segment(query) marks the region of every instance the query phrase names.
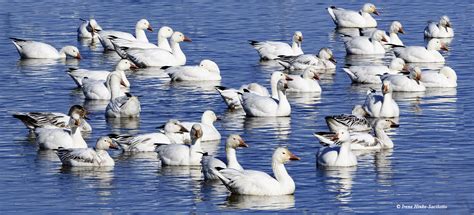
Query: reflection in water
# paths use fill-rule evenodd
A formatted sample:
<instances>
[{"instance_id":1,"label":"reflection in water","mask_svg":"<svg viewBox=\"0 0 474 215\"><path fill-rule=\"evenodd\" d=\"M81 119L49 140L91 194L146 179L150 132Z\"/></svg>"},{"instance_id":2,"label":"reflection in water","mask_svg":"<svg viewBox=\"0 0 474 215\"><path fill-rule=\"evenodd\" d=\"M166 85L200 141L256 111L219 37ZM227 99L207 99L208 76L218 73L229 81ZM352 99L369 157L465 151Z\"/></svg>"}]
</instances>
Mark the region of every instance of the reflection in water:
<instances>
[{"instance_id":1,"label":"reflection in water","mask_svg":"<svg viewBox=\"0 0 474 215\"><path fill-rule=\"evenodd\" d=\"M140 122L140 118L106 118L106 121L108 125L112 127L112 132L116 133L120 133L118 129L122 128L136 130L139 128ZM131 134L136 134L138 131L134 133Z\"/></svg>"},{"instance_id":2,"label":"reflection in water","mask_svg":"<svg viewBox=\"0 0 474 215\"><path fill-rule=\"evenodd\" d=\"M345 60L346 65L356 66L367 65L384 65L384 61L383 60L385 56L383 55L346 55Z\"/></svg>"},{"instance_id":3,"label":"reflection in water","mask_svg":"<svg viewBox=\"0 0 474 215\"><path fill-rule=\"evenodd\" d=\"M392 179L393 174L392 165L391 158L392 160L393 149L386 149L375 153L374 160L374 165L376 172L377 179L378 183L382 184L383 185L390 186L393 184Z\"/></svg>"},{"instance_id":4,"label":"reflection in water","mask_svg":"<svg viewBox=\"0 0 474 215\"><path fill-rule=\"evenodd\" d=\"M118 156L117 159L118 161L131 160L142 160L150 162L159 162L158 155L156 152L124 152Z\"/></svg>"},{"instance_id":5,"label":"reflection in water","mask_svg":"<svg viewBox=\"0 0 474 215\"><path fill-rule=\"evenodd\" d=\"M98 38L78 38L78 40L82 46L87 47L88 47L92 50L97 50L98 47L101 47L100 42Z\"/></svg>"},{"instance_id":6,"label":"reflection in water","mask_svg":"<svg viewBox=\"0 0 474 215\"><path fill-rule=\"evenodd\" d=\"M112 194L111 190L115 187L113 186L114 172L114 167L72 167L62 166L59 173L65 174L69 174L80 178L86 180L90 180L97 181L97 183L89 183L91 187L97 186L97 195L101 197L101 200L106 200L110 199Z\"/></svg>"},{"instance_id":7,"label":"reflection in water","mask_svg":"<svg viewBox=\"0 0 474 215\"><path fill-rule=\"evenodd\" d=\"M218 81L181 81L179 82L171 82L170 85L172 87L176 87L186 89L190 89L202 91L207 91L213 93L215 93L215 86L220 86L222 82Z\"/></svg>"},{"instance_id":8,"label":"reflection in water","mask_svg":"<svg viewBox=\"0 0 474 215\"><path fill-rule=\"evenodd\" d=\"M220 140L215 140L211 141L205 141L201 142L201 148L202 148L204 152L206 152L211 155L215 155L218 154L220 144Z\"/></svg>"},{"instance_id":9,"label":"reflection in water","mask_svg":"<svg viewBox=\"0 0 474 215\"><path fill-rule=\"evenodd\" d=\"M295 206L295 195L266 196L262 196L244 195L232 194L227 197L225 207L229 208L238 209L266 210L278 210L292 208Z\"/></svg>"},{"instance_id":10,"label":"reflection in water","mask_svg":"<svg viewBox=\"0 0 474 215\"><path fill-rule=\"evenodd\" d=\"M223 130L234 130L243 128L244 122L246 118L243 109L239 109L235 110L228 109L224 112L221 120L220 123L222 126Z\"/></svg>"},{"instance_id":11,"label":"reflection in water","mask_svg":"<svg viewBox=\"0 0 474 215\"><path fill-rule=\"evenodd\" d=\"M18 65L21 67L36 67L33 69L37 69L46 68L49 66L55 65L59 63L64 63L67 61L64 59L25 59L21 59L18 61Z\"/></svg>"},{"instance_id":12,"label":"reflection in water","mask_svg":"<svg viewBox=\"0 0 474 215\"><path fill-rule=\"evenodd\" d=\"M303 106L304 107L309 107L312 105L320 103L321 99L321 93L314 92L312 93L302 93L288 92L287 95L289 100L292 105L294 104Z\"/></svg>"},{"instance_id":13,"label":"reflection in water","mask_svg":"<svg viewBox=\"0 0 474 215\"><path fill-rule=\"evenodd\" d=\"M38 150L37 156L37 160L52 161L61 161L54 150Z\"/></svg>"},{"instance_id":14,"label":"reflection in water","mask_svg":"<svg viewBox=\"0 0 474 215\"><path fill-rule=\"evenodd\" d=\"M85 100L83 104L83 107L89 112L104 112L106 108L110 101L108 100Z\"/></svg>"},{"instance_id":15,"label":"reflection in water","mask_svg":"<svg viewBox=\"0 0 474 215\"><path fill-rule=\"evenodd\" d=\"M328 191L337 193L335 198L342 203L346 204L351 202L352 196L351 197L352 192L353 178L357 170L357 166L352 167L345 167L341 168L333 167L326 167L322 168L318 167L318 170L323 172Z\"/></svg>"},{"instance_id":16,"label":"reflection in water","mask_svg":"<svg viewBox=\"0 0 474 215\"><path fill-rule=\"evenodd\" d=\"M244 123L244 129L247 130L251 130L258 129L265 130L265 132L268 132L275 131L276 133L277 138L280 139L284 140L288 139L291 132L291 128L290 124L291 118L289 117L246 117Z\"/></svg>"},{"instance_id":17,"label":"reflection in water","mask_svg":"<svg viewBox=\"0 0 474 215\"><path fill-rule=\"evenodd\" d=\"M425 96L428 99L424 99L422 103L425 104L430 104L441 103L439 104L446 103L444 104L451 103L455 103L457 100L457 89L455 88L427 88L426 93L425 91ZM455 107L457 106L452 106Z\"/></svg>"}]
</instances>

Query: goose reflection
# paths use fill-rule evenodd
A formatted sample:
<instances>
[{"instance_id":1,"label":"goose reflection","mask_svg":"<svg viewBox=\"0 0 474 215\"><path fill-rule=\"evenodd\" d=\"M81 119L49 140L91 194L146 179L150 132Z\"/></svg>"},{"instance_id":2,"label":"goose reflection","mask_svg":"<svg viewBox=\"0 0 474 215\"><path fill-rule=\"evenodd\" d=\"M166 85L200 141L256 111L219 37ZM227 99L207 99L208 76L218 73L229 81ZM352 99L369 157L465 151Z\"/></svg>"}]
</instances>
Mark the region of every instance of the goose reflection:
<instances>
[{"instance_id":1,"label":"goose reflection","mask_svg":"<svg viewBox=\"0 0 474 215\"><path fill-rule=\"evenodd\" d=\"M279 210L293 208L295 207L295 195L266 196L262 196L244 195L232 194L227 197L226 202L224 207L235 209L240 209L263 210Z\"/></svg>"},{"instance_id":2,"label":"goose reflection","mask_svg":"<svg viewBox=\"0 0 474 215\"><path fill-rule=\"evenodd\" d=\"M174 87L178 88L189 89L199 91L204 91L215 94L216 93L215 88L215 86L219 86L221 85L221 81L174 81L172 82L170 82L170 87Z\"/></svg>"},{"instance_id":3,"label":"goose reflection","mask_svg":"<svg viewBox=\"0 0 474 215\"><path fill-rule=\"evenodd\" d=\"M384 61L383 60L385 57L385 55L346 55L345 59L346 65L356 66L369 65L384 65Z\"/></svg>"},{"instance_id":4,"label":"goose reflection","mask_svg":"<svg viewBox=\"0 0 474 215\"><path fill-rule=\"evenodd\" d=\"M81 178L81 179L88 180L88 186L92 188L96 188L97 195L104 199L101 200L107 200L112 195L112 191L115 187L113 182L114 176L114 167L72 167L62 166L59 171L62 174L66 174Z\"/></svg>"},{"instance_id":5,"label":"goose reflection","mask_svg":"<svg viewBox=\"0 0 474 215\"><path fill-rule=\"evenodd\" d=\"M120 133L120 131L116 129L127 129L136 130L136 131L131 133L135 134L139 131L137 129L139 128L140 122L140 118L106 118L106 121L108 125L112 127L112 132L115 133Z\"/></svg>"},{"instance_id":6,"label":"goose reflection","mask_svg":"<svg viewBox=\"0 0 474 215\"><path fill-rule=\"evenodd\" d=\"M98 42L99 44L100 42L98 38L78 38L79 43L84 47L88 47L92 50L96 50L98 46Z\"/></svg>"},{"instance_id":7,"label":"goose reflection","mask_svg":"<svg viewBox=\"0 0 474 215\"><path fill-rule=\"evenodd\" d=\"M244 122L246 118L245 116L245 112L241 109L231 110L233 109L227 109L223 114L223 116L220 122L221 125L224 130L229 130L242 129L243 127Z\"/></svg>"},{"instance_id":8,"label":"goose reflection","mask_svg":"<svg viewBox=\"0 0 474 215\"><path fill-rule=\"evenodd\" d=\"M56 161L60 162L60 160L58 156L54 150L38 150L37 155L37 160L48 161Z\"/></svg>"},{"instance_id":9,"label":"goose reflection","mask_svg":"<svg viewBox=\"0 0 474 215\"><path fill-rule=\"evenodd\" d=\"M336 194L335 198L342 203L346 204L351 202L352 198L352 192L353 178L357 170L357 166L350 167L340 168L334 167L318 168L319 171L322 171L327 186L327 190Z\"/></svg>"},{"instance_id":10,"label":"goose reflection","mask_svg":"<svg viewBox=\"0 0 474 215\"><path fill-rule=\"evenodd\" d=\"M278 139L280 139L284 140L288 139L291 132L291 128L290 124L291 120L291 117L246 117L244 121L244 129L247 131L258 129L262 131L260 132L268 132L275 133ZM252 131L255 132L257 131Z\"/></svg>"},{"instance_id":11,"label":"goose reflection","mask_svg":"<svg viewBox=\"0 0 474 215\"><path fill-rule=\"evenodd\" d=\"M106 108L110 101L106 100L85 100L83 104L83 107L89 112L104 112ZM81 93L82 93L82 90L79 89Z\"/></svg>"},{"instance_id":12,"label":"goose reflection","mask_svg":"<svg viewBox=\"0 0 474 215\"><path fill-rule=\"evenodd\" d=\"M159 174L163 176L168 176L168 178L164 179L163 183L175 190L181 192L186 191L190 191L193 193L195 200L200 201L201 198L200 195L202 177L201 170L201 166L162 166L160 170L159 169Z\"/></svg>"},{"instance_id":13,"label":"goose reflection","mask_svg":"<svg viewBox=\"0 0 474 215\"><path fill-rule=\"evenodd\" d=\"M457 89L455 88L427 88L425 95L426 99L423 99L423 104L430 104L449 103L453 103L457 102Z\"/></svg>"},{"instance_id":14,"label":"goose reflection","mask_svg":"<svg viewBox=\"0 0 474 215\"><path fill-rule=\"evenodd\" d=\"M287 93L288 99L289 99L291 104L300 105L304 107L312 107L312 105L317 104L321 102L321 92L311 92L303 93L289 92Z\"/></svg>"},{"instance_id":15,"label":"goose reflection","mask_svg":"<svg viewBox=\"0 0 474 215\"><path fill-rule=\"evenodd\" d=\"M31 69L28 67L34 67L33 69L37 70L40 69L47 69L51 66L55 65L59 63L64 63L67 61L64 59L20 59L17 64L18 66L23 68L26 69Z\"/></svg>"},{"instance_id":16,"label":"goose reflection","mask_svg":"<svg viewBox=\"0 0 474 215\"><path fill-rule=\"evenodd\" d=\"M392 167L392 163L391 158L392 160L393 149L386 149L375 153L374 160L374 165L376 172L377 179L378 183L384 185L389 186L393 185L392 179L393 173Z\"/></svg>"}]
</instances>

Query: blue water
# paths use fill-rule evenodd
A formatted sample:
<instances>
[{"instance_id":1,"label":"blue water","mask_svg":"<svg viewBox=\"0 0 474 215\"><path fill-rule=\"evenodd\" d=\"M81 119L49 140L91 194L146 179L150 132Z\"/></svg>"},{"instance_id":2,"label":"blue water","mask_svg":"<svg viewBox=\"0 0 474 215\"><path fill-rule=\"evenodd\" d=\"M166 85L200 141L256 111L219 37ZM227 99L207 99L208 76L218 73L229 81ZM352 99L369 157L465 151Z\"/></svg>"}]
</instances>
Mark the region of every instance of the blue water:
<instances>
[{"instance_id":1,"label":"blue water","mask_svg":"<svg viewBox=\"0 0 474 215\"><path fill-rule=\"evenodd\" d=\"M389 131L396 147L392 150L360 154L358 167L332 170L317 169L315 162L315 153L319 145L312 136L313 132L327 130L323 117L334 114L348 113L353 105L363 103L367 86L353 85L341 69L347 63L359 63L357 59L346 58L344 45L325 9L329 4L354 9L361 8L362 2L336 1L320 3L313 1L174 1L151 3L144 1L117 1L109 3L92 1L0 1L0 173L0 211L5 213L24 212L97 212L101 213L126 212L188 212L205 213L228 212L274 212L297 213L332 212L449 213L473 213L474 187L472 181L474 145L470 137L473 130L472 60L473 4L465 1L420 2L416 1L374 1L382 14L377 18L380 28L387 29L392 20L400 20L406 32L401 38L406 45L424 45L422 32L428 20L437 20L440 15L446 14L451 18L456 34L445 56L448 64L458 73L458 86L456 90L428 91L422 94L395 94L401 110L399 129ZM224 139L231 133L239 133L251 147L238 151L238 157L244 168L271 172L270 160L274 147L285 145L303 160L287 164L287 168L296 183L295 196L269 197L233 196L219 183L205 183L198 168L162 168L155 153L132 155L123 155L117 151L110 152L116 161L114 169L63 169L55 154L38 150L22 123L10 116L14 111L45 111L66 112L72 104L83 104L91 111L90 120L94 130L86 139L91 147L99 136L114 133L132 134L150 132L170 118L198 121L203 110L212 109L223 119L216 124ZM112 69L119 58L113 53L104 54L100 44L93 48L76 40L76 29L80 23L79 18L87 18L92 16L105 28L132 32L137 19L147 18L156 30L164 24L182 32L194 41L181 45L188 58L187 64L193 65L205 58L212 59L219 65L223 78L221 82L195 85L171 84L164 74L154 69L141 70L128 75L134 94L141 96L142 111L140 120L105 121L103 105L84 101L82 94L64 71L69 67ZM236 88L245 83L260 82L269 88L269 76L276 68L260 64L256 53L246 40L273 40L288 41L296 30L302 31L304 36L303 49L306 53L315 53L322 47L326 46L332 49L338 62L336 74L325 75L321 83L323 91L322 96L291 94L292 118L273 118L265 119L245 118L241 112L227 111L224 103L213 87L217 84ZM84 59L79 61L54 62L21 61L8 37L28 38L50 43L57 47L71 44L78 46ZM396 209L417 205L440 205L448 209ZM222 142L205 145L207 150L223 155ZM147 35L151 41L156 41L156 31Z\"/></svg>"}]
</instances>

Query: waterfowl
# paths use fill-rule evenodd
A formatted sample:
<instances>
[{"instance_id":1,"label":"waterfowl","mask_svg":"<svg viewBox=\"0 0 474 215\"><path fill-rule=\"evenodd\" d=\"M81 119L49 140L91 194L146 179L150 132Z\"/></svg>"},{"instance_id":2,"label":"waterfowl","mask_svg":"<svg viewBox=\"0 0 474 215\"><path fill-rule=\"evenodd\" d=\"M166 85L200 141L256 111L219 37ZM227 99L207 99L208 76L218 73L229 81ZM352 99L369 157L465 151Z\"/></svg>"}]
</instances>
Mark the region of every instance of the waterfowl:
<instances>
[{"instance_id":1,"label":"waterfowl","mask_svg":"<svg viewBox=\"0 0 474 215\"><path fill-rule=\"evenodd\" d=\"M452 25L448 16L442 16L441 15L439 23L433 22L429 22L427 26L424 30L424 36L428 38L450 38L454 37L454 32L452 26Z\"/></svg>"},{"instance_id":2,"label":"waterfowl","mask_svg":"<svg viewBox=\"0 0 474 215\"><path fill-rule=\"evenodd\" d=\"M196 124L192 126L190 134L192 140L192 144L191 146L180 144L172 144L159 146L157 149L159 159L160 159L163 166L197 166L201 165L201 159L204 153L201 147L201 139L203 135L203 132L200 124Z\"/></svg>"},{"instance_id":3,"label":"waterfowl","mask_svg":"<svg viewBox=\"0 0 474 215\"><path fill-rule=\"evenodd\" d=\"M115 50L114 46L111 42L110 38L118 38L125 39L131 41L139 41L148 43L148 39L145 33L145 30L152 31L154 31L153 30L149 22L145 19L141 19L136 23L135 30L135 36L129 33L120 31L108 30L101 30L99 33L99 39L105 51L106 50Z\"/></svg>"},{"instance_id":4,"label":"waterfowl","mask_svg":"<svg viewBox=\"0 0 474 215\"><path fill-rule=\"evenodd\" d=\"M95 148L59 148L56 152L64 167L65 166L77 167L92 166L114 166L115 164L114 160L110 156L107 151L110 148L114 149L118 149L118 146L108 137L100 137L97 141Z\"/></svg>"},{"instance_id":5,"label":"waterfowl","mask_svg":"<svg viewBox=\"0 0 474 215\"><path fill-rule=\"evenodd\" d=\"M259 54L261 60L272 60L277 58L280 56L295 56L299 55L304 54L302 50L301 45L303 40L303 36L300 31L296 31L292 38L292 45L282 42L268 41L262 41L262 42L251 40L249 42Z\"/></svg>"},{"instance_id":6,"label":"waterfowl","mask_svg":"<svg viewBox=\"0 0 474 215\"><path fill-rule=\"evenodd\" d=\"M368 93L363 107L369 117L387 117L389 118L394 117L399 117L399 109L398 105L395 100L393 100L392 94L393 90L390 81L387 80L382 82L382 95L374 93L376 91L369 91Z\"/></svg>"},{"instance_id":7,"label":"waterfowl","mask_svg":"<svg viewBox=\"0 0 474 215\"><path fill-rule=\"evenodd\" d=\"M375 5L369 3L365 3L360 11L347 10L342 8L338 8L334 6L327 8L329 14L337 27L348 28L372 28L377 27L377 23L375 19L370 15L372 13L376 15L380 15L379 14L375 6Z\"/></svg>"},{"instance_id":8,"label":"waterfowl","mask_svg":"<svg viewBox=\"0 0 474 215\"><path fill-rule=\"evenodd\" d=\"M80 51L74 46L64 46L59 52L57 49L50 45L42 42L38 42L34 41L15 38L10 38L15 46L19 54L22 59L64 59L68 57L76 58L77 59L81 59Z\"/></svg>"},{"instance_id":9,"label":"waterfowl","mask_svg":"<svg viewBox=\"0 0 474 215\"><path fill-rule=\"evenodd\" d=\"M304 70L312 66L314 69L325 70L336 69L336 60L334 59L333 52L328 48L321 48L318 55L309 54L305 54L294 56L281 56L275 60L286 69L291 71L298 70Z\"/></svg>"},{"instance_id":10,"label":"waterfowl","mask_svg":"<svg viewBox=\"0 0 474 215\"><path fill-rule=\"evenodd\" d=\"M326 167L348 167L357 165L357 158L354 154L351 149L351 143L349 131L345 130L338 130L335 134L331 140L334 141L334 145L332 145L320 148L317 154L317 164Z\"/></svg>"}]
</instances>

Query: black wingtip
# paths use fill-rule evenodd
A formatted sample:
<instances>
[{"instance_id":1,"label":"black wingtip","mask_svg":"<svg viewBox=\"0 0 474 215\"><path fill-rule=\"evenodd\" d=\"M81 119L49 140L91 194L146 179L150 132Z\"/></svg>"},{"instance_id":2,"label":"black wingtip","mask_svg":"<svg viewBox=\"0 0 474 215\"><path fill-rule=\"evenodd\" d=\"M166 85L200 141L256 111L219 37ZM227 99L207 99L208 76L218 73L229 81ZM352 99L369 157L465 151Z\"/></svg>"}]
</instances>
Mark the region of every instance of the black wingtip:
<instances>
[{"instance_id":1,"label":"black wingtip","mask_svg":"<svg viewBox=\"0 0 474 215\"><path fill-rule=\"evenodd\" d=\"M336 6L331 5L330 8L332 9L336 9Z\"/></svg>"},{"instance_id":2,"label":"black wingtip","mask_svg":"<svg viewBox=\"0 0 474 215\"><path fill-rule=\"evenodd\" d=\"M161 69L165 70L172 67L173 66L162 66Z\"/></svg>"},{"instance_id":3,"label":"black wingtip","mask_svg":"<svg viewBox=\"0 0 474 215\"><path fill-rule=\"evenodd\" d=\"M224 169L225 168L219 167L215 167L216 170L219 171Z\"/></svg>"},{"instance_id":4,"label":"black wingtip","mask_svg":"<svg viewBox=\"0 0 474 215\"><path fill-rule=\"evenodd\" d=\"M23 41L23 42L27 40L23 39L12 37L10 37L8 38L16 42L19 41Z\"/></svg>"},{"instance_id":5,"label":"black wingtip","mask_svg":"<svg viewBox=\"0 0 474 215\"><path fill-rule=\"evenodd\" d=\"M111 138L118 138L120 135L113 133L106 135Z\"/></svg>"},{"instance_id":6,"label":"black wingtip","mask_svg":"<svg viewBox=\"0 0 474 215\"><path fill-rule=\"evenodd\" d=\"M133 95L131 93L125 92L125 95L128 97L132 97Z\"/></svg>"},{"instance_id":7,"label":"black wingtip","mask_svg":"<svg viewBox=\"0 0 474 215\"><path fill-rule=\"evenodd\" d=\"M249 44L251 44L253 46L259 43L258 41L252 40L248 40Z\"/></svg>"},{"instance_id":8,"label":"black wingtip","mask_svg":"<svg viewBox=\"0 0 474 215\"><path fill-rule=\"evenodd\" d=\"M247 93L251 92L249 90L244 88L243 91Z\"/></svg>"},{"instance_id":9,"label":"black wingtip","mask_svg":"<svg viewBox=\"0 0 474 215\"><path fill-rule=\"evenodd\" d=\"M221 86L215 86L215 89L218 90L225 90L229 88L222 86Z\"/></svg>"}]
</instances>

